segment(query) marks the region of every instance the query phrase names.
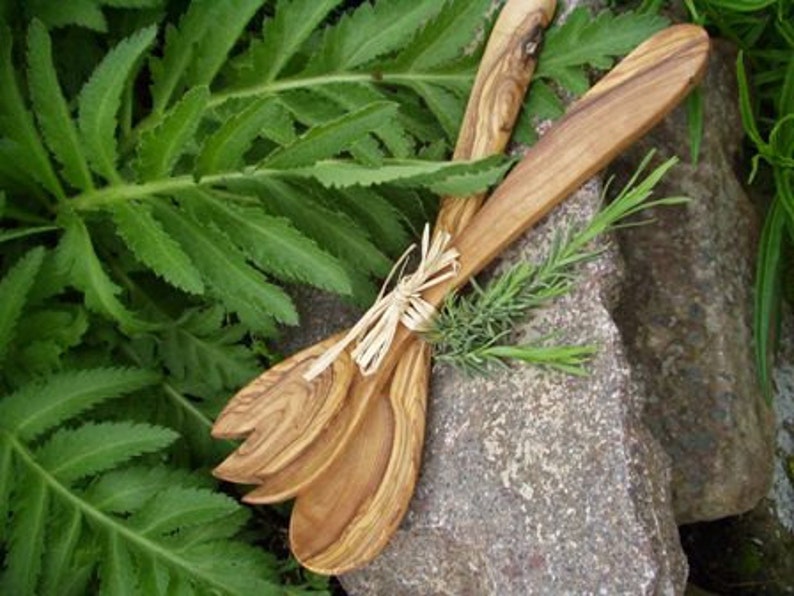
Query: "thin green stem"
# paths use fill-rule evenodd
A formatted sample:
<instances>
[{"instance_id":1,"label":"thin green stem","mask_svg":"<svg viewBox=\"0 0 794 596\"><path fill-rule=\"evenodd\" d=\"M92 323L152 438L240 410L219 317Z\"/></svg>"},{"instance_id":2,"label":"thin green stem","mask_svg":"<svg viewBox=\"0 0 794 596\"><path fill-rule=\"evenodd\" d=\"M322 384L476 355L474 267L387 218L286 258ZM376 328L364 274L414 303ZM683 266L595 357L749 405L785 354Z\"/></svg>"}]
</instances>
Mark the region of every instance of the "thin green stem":
<instances>
[{"instance_id":1,"label":"thin green stem","mask_svg":"<svg viewBox=\"0 0 794 596\"><path fill-rule=\"evenodd\" d=\"M406 72L378 73L338 73L314 77L289 79L261 84L243 88L227 90L213 95L209 102L209 107L215 107L231 99L265 95L277 93L289 90L302 89L340 83L380 83L405 85L414 82L432 82L437 84L447 82L470 82L473 77L472 73L451 73L447 74Z\"/></svg>"},{"instance_id":2,"label":"thin green stem","mask_svg":"<svg viewBox=\"0 0 794 596\"><path fill-rule=\"evenodd\" d=\"M70 206L79 211L92 210L129 200L146 198L159 194L166 194L182 190L203 186L210 186L223 182L269 176L273 174L274 170L259 169L240 172L229 172L205 176L197 182L194 177L188 175L180 176L138 184L116 184L96 190L85 192L71 199Z\"/></svg>"}]
</instances>

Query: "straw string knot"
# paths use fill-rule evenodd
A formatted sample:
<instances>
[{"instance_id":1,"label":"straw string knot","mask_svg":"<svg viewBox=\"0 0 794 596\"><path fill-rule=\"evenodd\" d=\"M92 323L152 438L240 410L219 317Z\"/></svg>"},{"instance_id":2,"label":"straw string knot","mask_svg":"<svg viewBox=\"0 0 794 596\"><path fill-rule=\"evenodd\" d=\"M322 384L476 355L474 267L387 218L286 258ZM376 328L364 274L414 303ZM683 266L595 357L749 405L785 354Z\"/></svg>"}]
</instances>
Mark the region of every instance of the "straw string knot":
<instances>
[{"instance_id":1,"label":"straw string knot","mask_svg":"<svg viewBox=\"0 0 794 596\"><path fill-rule=\"evenodd\" d=\"M303 375L305 380L311 381L324 371L351 343L358 342L350 354L364 376L372 375L378 368L388 352L400 323L411 331L424 331L436 312L435 307L421 297L422 292L457 275L459 268L458 251L448 247L452 236L445 232L437 234L431 241L429 225L424 226L421 243L421 260L416 270L411 274L403 275L409 257L417 245L411 245L396 262L383 285L374 304L340 341L327 350ZM395 275L398 279L391 291L386 291Z\"/></svg>"}]
</instances>

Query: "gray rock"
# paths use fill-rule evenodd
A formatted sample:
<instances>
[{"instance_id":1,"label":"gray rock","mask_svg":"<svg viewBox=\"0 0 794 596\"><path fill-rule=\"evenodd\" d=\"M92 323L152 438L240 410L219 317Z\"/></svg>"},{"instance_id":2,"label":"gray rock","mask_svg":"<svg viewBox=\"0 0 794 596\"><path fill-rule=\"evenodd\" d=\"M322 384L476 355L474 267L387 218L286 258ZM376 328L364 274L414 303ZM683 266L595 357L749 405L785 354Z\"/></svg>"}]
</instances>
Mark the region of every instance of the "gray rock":
<instances>
[{"instance_id":1,"label":"gray rock","mask_svg":"<svg viewBox=\"0 0 794 596\"><path fill-rule=\"evenodd\" d=\"M447 366L434 369L422 476L406 519L384 553L364 569L340 578L350 594L385 595L403 594L506 595L585 593L634 594L682 593L687 571L671 509L667 458L640 420L640 405L618 332L609 312L619 280L619 259L615 250L609 250L585 269L576 291L548 308L517 335L555 333L555 341L598 344L599 350L588 377L578 378L525 366L498 371L488 378L468 378ZM593 180L506 254L503 262L542 258L556 232L592 216L599 206L600 183Z\"/></svg>"},{"instance_id":2,"label":"gray rock","mask_svg":"<svg viewBox=\"0 0 794 596\"><path fill-rule=\"evenodd\" d=\"M770 485L773 444L773 415L762 398L755 370L752 335L752 291L758 228L757 217L734 171L743 134L736 100L735 53L725 45L715 42L704 90L705 130L699 166L689 164L686 114L681 107L624 159L624 169L632 170L649 148L658 147L662 156L682 155L682 162L660 187L659 196L685 194L694 200L685 207L661 209L654 214L655 224L627 230L620 238L629 277L616 318L625 338L630 361L647 390L646 421L672 458L674 506L679 524L714 519L749 511L766 493Z\"/></svg>"},{"instance_id":3,"label":"gray rock","mask_svg":"<svg viewBox=\"0 0 794 596\"><path fill-rule=\"evenodd\" d=\"M794 318L790 312L783 318L781 344L773 376L776 388L773 405L777 416L776 449L774 477L770 491L753 510L742 515L711 522L694 524L681 529L686 550L691 556L693 581L717 593L744 594L748 596L794 594L794 486Z\"/></svg>"}]
</instances>

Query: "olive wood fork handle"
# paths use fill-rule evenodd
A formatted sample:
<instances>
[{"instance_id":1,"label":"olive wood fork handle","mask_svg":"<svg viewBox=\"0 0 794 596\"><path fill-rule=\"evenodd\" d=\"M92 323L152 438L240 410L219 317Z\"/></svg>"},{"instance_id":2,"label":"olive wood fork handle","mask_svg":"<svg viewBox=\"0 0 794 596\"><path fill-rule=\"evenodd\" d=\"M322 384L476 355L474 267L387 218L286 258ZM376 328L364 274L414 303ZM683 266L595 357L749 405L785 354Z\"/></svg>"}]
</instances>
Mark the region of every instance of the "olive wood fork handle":
<instances>
[{"instance_id":1,"label":"olive wood fork handle","mask_svg":"<svg viewBox=\"0 0 794 596\"><path fill-rule=\"evenodd\" d=\"M520 235L656 124L691 91L704 73L709 47L708 35L702 28L687 24L670 27L643 43L569 109L565 116L533 147L498 188L454 243L460 254L460 273L448 282L429 289L423 297L437 306L449 292L463 284L491 261Z\"/></svg>"}]
</instances>

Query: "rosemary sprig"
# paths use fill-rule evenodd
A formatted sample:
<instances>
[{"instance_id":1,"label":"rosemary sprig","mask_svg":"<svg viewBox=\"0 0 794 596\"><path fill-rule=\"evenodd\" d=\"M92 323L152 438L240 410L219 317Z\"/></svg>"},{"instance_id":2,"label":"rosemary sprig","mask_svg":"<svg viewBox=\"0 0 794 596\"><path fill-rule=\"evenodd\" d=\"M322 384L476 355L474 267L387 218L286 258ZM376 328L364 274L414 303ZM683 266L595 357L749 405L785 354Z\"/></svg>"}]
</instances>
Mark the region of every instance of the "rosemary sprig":
<instances>
[{"instance_id":1,"label":"rosemary sprig","mask_svg":"<svg viewBox=\"0 0 794 596\"><path fill-rule=\"evenodd\" d=\"M677 158L668 159L640 181L654 154L652 150L642 161L626 185L612 201L604 206L584 228L570 228L557 235L546 257L539 263L518 263L483 286L472 281L470 294L449 296L425 337L433 346L437 361L450 363L468 373L483 374L495 365L505 365L510 360L519 360L527 363L554 368L570 374L581 375L585 373L585 363L596 353L596 347L588 345L544 345L550 338L542 338L531 344L513 345L505 343L516 325L531 316L533 312L555 299L572 291L578 276L578 266L597 257L603 249L592 245L597 238L619 228L645 224L651 220L627 223L626 218L652 207L680 204L690 199L678 196L649 200L657 183L678 162ZM602 202L611 187L609 180L602 195Z\"/></svg>"}]
</instances>

